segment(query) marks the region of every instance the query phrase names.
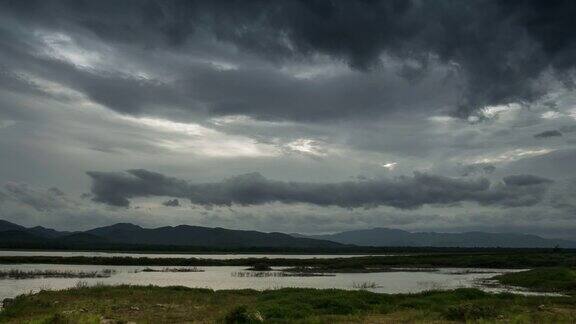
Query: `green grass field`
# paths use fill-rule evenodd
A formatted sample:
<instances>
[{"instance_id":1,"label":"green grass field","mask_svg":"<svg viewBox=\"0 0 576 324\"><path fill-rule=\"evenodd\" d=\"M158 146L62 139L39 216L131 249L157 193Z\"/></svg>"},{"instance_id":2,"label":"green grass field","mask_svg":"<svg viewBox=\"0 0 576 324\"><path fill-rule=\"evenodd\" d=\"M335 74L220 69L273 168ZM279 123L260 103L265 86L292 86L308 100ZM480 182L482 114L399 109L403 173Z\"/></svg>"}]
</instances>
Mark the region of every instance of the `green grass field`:
<instances>
[{"instance_id":1,"label":"green grass field","mask_svg":"<svg viewBox=\"0 0 576 324\"><path fill-rule=\"evenodd\" d=\"M576 323L576 297L560 297L524 296L509 294L489 294L476 289L460 289L449 291L433 291L416 294L391 295L358 291L300 289L283 289L258 292L251 290L219 291L178 287L126 286L101 286L97 287L81 287L60 291L43 291L37 294L17 297L0 315L0 323L181 323L187 322L218 323L398 323L406 322L435 323L467 322L486 323L498 322L507 323Z\"/></svg>"}]
</instances>

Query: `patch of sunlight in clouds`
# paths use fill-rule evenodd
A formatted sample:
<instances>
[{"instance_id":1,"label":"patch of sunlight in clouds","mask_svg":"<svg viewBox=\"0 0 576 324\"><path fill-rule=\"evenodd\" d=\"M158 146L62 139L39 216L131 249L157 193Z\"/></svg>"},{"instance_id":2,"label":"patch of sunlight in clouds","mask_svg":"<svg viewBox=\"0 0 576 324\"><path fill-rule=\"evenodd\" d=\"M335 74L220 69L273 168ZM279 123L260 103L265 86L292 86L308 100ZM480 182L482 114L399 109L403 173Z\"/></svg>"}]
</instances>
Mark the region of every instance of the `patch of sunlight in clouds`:
<instances>
[{"instance_id":1,"label":"patch of sunlight in clouds","mask_svg":"<svg viewBox=\"0 0 576 324\"><path fill-rule=\"evenodd\" d=\"M384 168L388 170L392 171L397 168L398 163L396 162L389 162L391 163L387 163L380 165Z\"/></svg>"},{"instance_id":2,"label":"patch of sunlight in clouds","mask_svg":"<svg viewBox=\"0 0 576 324\"><path fill-rule=\"evenodd\" d=\"M63 33L42 31L37 31L36 34L40 39L45 51L45 55L53 58L71 63L80 68L87 68L94 69L103 62L102 57L98 52L86 50L80 46L69 36Z\"/></svg>"},{"instance_id":3,"label":"patch of sunlight in clouds","mask_svg":"<svg viewBox=\"0 0 576 324\"><path fill-rule=\"evenodd\" d=\"M73 38L66 34L57 32L41 31L36 31L35 35L39 38L41 55L54 59L69 63L80 69L92 72L119 72L128 75L132 78L152 80L153 78L158 79L158 76L154 76L129 62L125 61L118 61L119 57L113 48L100 42L92 42L90 48L84 47Z\"/></svg>"},{"instance_id":4,"label":"patch of sunlight in clouds","mask_svg":"<svg viewBox=\"0 0 576 324\"><path fill-rule=\"evenodd\" d=\"M325 149L321 145L318 141L312 139L304 138L300 138L285 145L287 148L293 151L299 152L316 156L325 156L327 153Z\"/></svg>"},{"instance_id":5,"label":"patch of sunlight in clouds","mask_svg":"<svg viewBox=\"0 0 576 324\"><path fill-rule=\"evenodd\" d=\"M121 119L132 124L138 125L153 131L163 133L164 136L159 136L156 144L164 148L183 153L191 152L197 154L212 157L230 158L235 157L271 157L279 155L279 151L273 146L259 143L247 137L227 134L218 131L195 123L181 123L162 119L147 117L142 117L120 116Z\"/></svg>"},{"instance_id":6,"label":"patch of sunlight in clouds","mask_svg":"<svg viewBox=\"0 0 576 324\"><path fill-rule=\"evenodd\" d=\"M504 163L516 161L523 158L531 157L535 156L544 155L555 151L555 149L540 148L542 149L516 149L508 151L503 153L480 157L473 158L466 161L471 164L480 163Z\"/></svg>"}]
</instances>

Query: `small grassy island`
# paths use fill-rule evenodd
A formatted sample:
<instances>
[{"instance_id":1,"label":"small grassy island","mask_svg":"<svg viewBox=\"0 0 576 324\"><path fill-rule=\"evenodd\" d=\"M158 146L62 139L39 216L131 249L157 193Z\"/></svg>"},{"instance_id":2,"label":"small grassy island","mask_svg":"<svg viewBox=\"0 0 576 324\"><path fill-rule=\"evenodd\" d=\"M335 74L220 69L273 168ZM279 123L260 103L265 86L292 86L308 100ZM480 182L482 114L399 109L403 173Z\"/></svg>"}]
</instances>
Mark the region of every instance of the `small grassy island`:
<instances>
[{"instance_id":1,"label":"small grassy island","mask_svg":"<svg viewBox=\"0 0 576 324\"><path fill-rule=\"evenodd\" d=\"M557 267L553 268L539 268L526 271L512 273L508 273L496 276L494 279L504 285L523 287L531 290L545 292L559 292L574 295L576 295L576 270L564 267Z\"/></svg>"}]
</instances>

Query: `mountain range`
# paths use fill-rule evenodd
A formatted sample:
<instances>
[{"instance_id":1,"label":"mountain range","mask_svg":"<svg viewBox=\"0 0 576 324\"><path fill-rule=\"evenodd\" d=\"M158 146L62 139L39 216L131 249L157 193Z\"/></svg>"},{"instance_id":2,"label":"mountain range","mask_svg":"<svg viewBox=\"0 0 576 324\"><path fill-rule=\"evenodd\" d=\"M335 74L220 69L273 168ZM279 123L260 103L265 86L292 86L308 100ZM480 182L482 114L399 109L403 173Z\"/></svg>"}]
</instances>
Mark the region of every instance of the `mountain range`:
<instances>
[{"instance_id":1,"label":"mountain range","mask_svg":"<svg viewBox=\"0 0 576 324\"><path fill-rule=\"evenodd\" d=\"M318 235L287 234L275 232L271 233L184 225L147 228L128 223L121 223L89 230L73 232L56 230L39 226L33 227L26 227L9 222L0 220L0 247L9 248L62 248L103 249L132 248L137 249L159 247L175 247L180 249L191 247L210 249L251 249L258 248L282 250L347 250L363 247L427 247L450 248L552 248L558 246L564 248L576 248L576 241L553 239L547 239L534 235L511 233L468 232L462 233L412 232L397 229L379 228L341 232L336 234Z\"/></svg>"},{"instance_id":2,"label":"mountain range","mask_svg":"<svg viewBox=\"0 0 576 324\"><path fill-rule=\"evenodd\" d=\"M340 248L345 246L339 243L311 238L295 237L281 233L267 233L255 231L234 230L185 225L161 227L150 229L127 223L120 223L109 226L101 227L81 232L62 232L42 227L26 227L0 220L0 244L38 244L67 246L72 245L88 245L95 248L101 245L161 246L179 246L229 248L280 248L321 249Z\"/></svg>"},{"instance_id":3,"label":"mountain range","mask_svg":"<svg viewBox=\"0 0 576 324\"><path fill-rule=\"evenodd\" d=\"M492 248L500 247L513 248L549 248L557 246L564 248L576 248L576 241L557 239L546 239L535 235L512 233L491 233L476 231L457 233L415 232L410 232L398 229L380 228L375 228L371 229L347 231L334 234L322 235L312 235L308 236L296 234L292 235L299 237L305 237L361 246L388 247L450 247L473 248L479 247Z\"/></svg>"}]
</instances>

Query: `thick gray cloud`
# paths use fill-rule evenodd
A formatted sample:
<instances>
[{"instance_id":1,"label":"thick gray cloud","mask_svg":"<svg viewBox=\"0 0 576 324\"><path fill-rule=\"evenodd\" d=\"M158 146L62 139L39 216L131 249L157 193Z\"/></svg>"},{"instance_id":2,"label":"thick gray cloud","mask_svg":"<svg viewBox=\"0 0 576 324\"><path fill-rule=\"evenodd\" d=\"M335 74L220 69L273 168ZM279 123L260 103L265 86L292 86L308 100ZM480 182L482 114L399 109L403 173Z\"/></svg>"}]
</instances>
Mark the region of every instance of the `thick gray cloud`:
<instances>
[{"instance_id":1,"label":"thick gray cloud","mask_svg":"<svg viewBox=\"0 0 576 324\"><path fill-rule=\"evenodd\" d=\"M461 175L464 176L476 175L489 174L493 173L496 169L497 168L493 165L489 163L475 163L471 164L461 165Z\"/></svg>"},{"instance_id":2,"label":"thick gray cloud","mask_svg":"<svg viewBox=\"0 0 576 324\"><path fill-rule=\"evenodd\" d=\"M576 160L576 150L572 148L553 151L548 154L525 158L509 164L503 171L507 173L520 174L537 174L541 176L560 179L565 179L568 177L573 177L574 163Z\"/></svg>"},{"instance_id":3,"label":"thick gray cloud","mask_svg":"<svg viewBox=\"0 0 576 324\"><path fill-rule=\"evenodd\" d=\"M407 209L420 207L426 204L451 204L469 201L485 205L512 206L528 206L537 203L541 200L550 180L534 176L526 175L511 176L504 178L503 183L491 185L487 179L463 180L420 173L416 173L411 177L404 176L393 179L381 179L332 183L317 183L287 182L270 180L257 173L246 174L230 178L218 183L193 183L145 170L127 170L123 173L87 172L93 181L92 192L95 196L93 200L117 206L129 206L129 198L157 196L166 196L190 199L191 203L208 206L257 205L275 202L290 204L297 203L305 203L322 206L335 206L347 208L372 207L383 205Z\"/></svg>"},{"instance_id":4,"label":"thick gray cloud","mask_svg":"<svg viewBox=\"0 0 576 324\"><path fill-rule=\"evenodd\" d=\"M507 176L503 178L503 182L508 186L527 186L544 184L548 184L553 182L552 180L532 175L510 175L512 176Z\"/></svg>"},{"instance_id":5,"label":"thick gray cloud","mask_svg":"<svg viewBox=\"0 0 576 324\"><path fill-rule=\"evenodd\" d=\"M541 139L554 137L558 137L562 136L562 133L560 131L556 130L548 130L550 131L545 131L534 135L535 138L539 138Z\"/></svg>"},{"instance_id":6,"label":"thick gray cloud","mask_svg":"<svg viewBox=\"0 0 576 324\"><path fill-rule=\"evenodd\" d=\"M539 98L549 90L539 81L549 72L566 85L572 82L571 74L576 63L575 39L565 31L574 29L573 17L576 7L571 1L544 2L540 1L276 1L124 1L120 4L115 1L4 1L1 10L15 22L38 28L64 31L98 38L115 47L134 46L139 48L185 50L205 37L212 37L280 64L289 61L309 60L320 54L343 61L353 68L362 71L377 69L383 56L397 60L401 66L399 73L414 82L437 65L449 66L464 78L464 88L456 114L467 116L486 105L526 102ZM164 89L164 85L146 81L136 82L112 76L79 85L95 99L118 111L133 113L139 111L142 104L166 99L172 105L174 88ZM272 101L260 103L227 97L224 101L216 100L207 94L209 100L203 107L215 114L251 114L256 117L310 119L316 114L334 114L339 105L330 108L329 102L319 110L312 109L309 116L302 110L296 110L296 116L286 115L285 103L276 108ZM384 110L386 106L359 101L355 104L368 110ZM3 33L5 45L25 34ZM26 47L26 41L8 45L14 54ZM195 90L202 94L207 89L199 87ZM226 83L235 80L232 76L226 78ZM365 96L353 95L359 100ZM211 87L209 92L218 91Z\"/></svg>"}]
</instances>

